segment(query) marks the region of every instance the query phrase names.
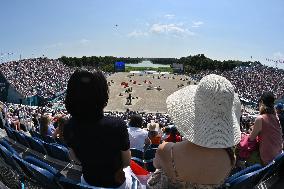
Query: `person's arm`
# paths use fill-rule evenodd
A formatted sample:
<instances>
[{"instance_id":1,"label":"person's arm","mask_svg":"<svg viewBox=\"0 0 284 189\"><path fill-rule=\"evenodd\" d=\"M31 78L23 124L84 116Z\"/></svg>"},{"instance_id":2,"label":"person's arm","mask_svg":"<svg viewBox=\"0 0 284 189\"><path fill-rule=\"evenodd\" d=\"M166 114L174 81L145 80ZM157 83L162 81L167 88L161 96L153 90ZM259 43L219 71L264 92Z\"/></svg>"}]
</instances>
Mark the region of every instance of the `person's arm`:
<instances>
[{"instance_id":1,"label":"person's arm","mask_svg":"<svg viewBox=\"0 0 284 189\"><path fill-rule=\"evenodd\" d=\"M76 156L72 148L68 148L69 150L69 155L70 159L78 164L82 164L81 163L77 157Z\"/></svg>"},{"instance_id":2,"label":"person's arm","mask_svg":"<svg viewBox=\"0 0 284 189\"><path fill-rule=\"evenodd\" d=\"M122 166L125 168L129 166L130 165L131 155L130 146L129 135L127 127L124 121L121 121L121 125L118 127L119 129L118 133L120 134L119 137L121 141L120 146L121 155L122 161Z\"/></svg>"},{"instance_id":3,"label":"person's arm","mask_svg":"<svg viewBox=\"0 0 284 189\"><path fill-rule=\"evenodd\" d=\"M144 146L144 151L148 148L151 143L150 138L149 140L148 136L145 137Z\"/></svg>"},{"instance_id":4,"label":"person's arm","mask_svg":"<svg viewBox=\"0 0 284 189\"><path fill-rule=\"evenodd\" d=\"M162 168L161 163L161 157L165 149L165 145L169 143L167 142L162 142L164 143L160 144L156 152L155 157L153 161L153 164L156 169L160 169Z\"/></svg>"},{"instance_id":5,"label":"person's arm","mask_svg":"<svg viewBox=\"0 0 284 189\"><path fill-rule=\"evenodd\" d=\"M255 140L257 136L258 136L262 129L262 117L260 116L256 118L251 134L250 133L249 140L251 141Z\"/></svg>"},{"instance_id":6,"label":"person's arm","mask_svg":"<svg viewBox=\"0 0 284 189\"><path fill-rule=\"evenodd\" d=\"M153 164L156 169L161 169L160 161L161 161L159 156L158 149L155 156L155 157L153 161Z\"/></svg>"},{"instance_id":7,"label":"person's arm","mask_svg":"<svg viewBox=\"0 0 284 189\"><path fill-rule=\"evenodd\" d=\"M58 134L59 134L59 129L58 126L52 134L52 138L56 139Z\"/></svg>"},{"instance_id":8,"label":"person's arm","mask_svg":"<svg viewBox=\"0 0 284 189\"><path fill-rule=\"evenodd\" d=\"M129 148L127 151L121 151L122 161L123 167L125 168L129 166L130 166L131 156L131 152Z\"/></svg>"}]
</instances>

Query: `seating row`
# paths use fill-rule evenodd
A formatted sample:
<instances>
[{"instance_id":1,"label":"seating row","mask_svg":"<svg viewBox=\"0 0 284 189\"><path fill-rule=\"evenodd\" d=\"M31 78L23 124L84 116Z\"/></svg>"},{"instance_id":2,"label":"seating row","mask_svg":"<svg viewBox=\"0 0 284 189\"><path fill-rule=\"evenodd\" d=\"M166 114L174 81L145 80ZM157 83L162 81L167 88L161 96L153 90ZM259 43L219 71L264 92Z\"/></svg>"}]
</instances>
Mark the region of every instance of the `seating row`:
<instances>
[{"instance_id":1,"label":"seating row","mask_svg":"<svg viewBox=\"0 0 284 189\"><path fill-rule=\"evenodd\" d=\"M8 165L19 174L21 180L30 180L35 181L45 188L55 189L64 188L73 188L84 189L88 187L74 181L65 177L57 170L51 166L33 156L26 156L25 158L21 158L19 154L4 140L0 140L0 155L4 162Z\"/></svg>"},{"instance_id":2,"label":"seating row","mask_svg":"<svg viewBox=\"0 0 284 189\"><path fill-rule=\"evenodd\" d=\"M44 188L51 189L88 189L89 187L66 177L61 174L58 170L46 163L32 156L27 156L23 158L4 140L0 140L0 156L4 161L8 165L19 174L21 181L27 180L36 182ZM139 181L132 176L132 182L133 180L132 187L133 189L137 189L139 185ZM22 182L20 187L25 188L24 183Z\"/></svg>"},{"instance_id":3,"label":"seating row","mask_svg":"<svg viewBox=\"0 0 284 189\"><path fill-rule=\"evenodd\" d=\"M143 152L135 148L131 148L131 159L137 163L139 165L143 167L148 171L150 172L154 172L155 171L155 167L153 165L153 159L154 159L157 148L150 148Z\"/></svg>"},{"instance_id":4,"label":"seating row","mask_svg":"<svg viewBox=\"0 0 284 189\"><path fill-rule=\"evenodd\" d=\"M223 188L234 189L243 189L260 187L261 188L275 188L271 186L277 182L277 177L283 179L284 173L284 152L281 153L274 159L275 160L266 166L262 167L261 165L257 164L251 166L243 170L236 173L230 177L226 179L225 183ZM275 179L271 182L268 180L274 177Z\"/></svg>"},{"instance_id":5,"label":"seating row","mask_svg":"<svg viewBox=\"0 0 284 189\"><path fill-rule=\"evenodd\" d=\"M28 148L30 148L44 155L47 155L56 159L58 159L62 161L68 162L72 161L71 160L69 156L69 152L68 149L60 144L54 142L53 140L54 143L51 143L44 141L41 139L33 136L33 137L28 136L23 133L19 132L8 127L5 127L6 132L8 137L15 141L16 141Z\"/></svg>"}]
</instances>

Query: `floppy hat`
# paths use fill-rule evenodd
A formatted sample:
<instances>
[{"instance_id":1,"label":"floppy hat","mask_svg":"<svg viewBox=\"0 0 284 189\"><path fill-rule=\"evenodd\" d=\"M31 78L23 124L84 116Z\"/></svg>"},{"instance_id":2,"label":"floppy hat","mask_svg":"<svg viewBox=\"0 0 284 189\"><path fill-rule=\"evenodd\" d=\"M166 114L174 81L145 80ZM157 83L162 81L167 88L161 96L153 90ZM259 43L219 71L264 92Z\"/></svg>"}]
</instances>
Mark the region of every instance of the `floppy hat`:
<instances>
[{"instance_id":1,"label":"floppy hat","mask_svg":"<svg viewBox=\"0 0 284 189\"><path fill-rule=\"evenodd\" d=\"M221 76L213 74L210 74L201 79L198 85L193 85L187 86L171 94L166 100L168 112L173 120L180 133L182 134L184 138L193 143L200 146L210 148L226 148L234 146L240 141L241 135L239 122L241 115L241 104L238 96L234 91L233 85L225 78Z\"/></svg>"}]
</instances>

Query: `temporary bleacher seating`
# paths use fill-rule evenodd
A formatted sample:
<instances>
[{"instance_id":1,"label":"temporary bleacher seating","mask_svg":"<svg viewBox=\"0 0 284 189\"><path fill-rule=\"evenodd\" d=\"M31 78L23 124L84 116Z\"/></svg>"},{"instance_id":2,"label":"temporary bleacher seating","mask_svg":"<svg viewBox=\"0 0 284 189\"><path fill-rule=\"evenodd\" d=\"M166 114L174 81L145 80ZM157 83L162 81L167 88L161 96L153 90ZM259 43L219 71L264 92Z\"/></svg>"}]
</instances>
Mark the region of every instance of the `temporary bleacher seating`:
<instances>
[{"instance_id":1,"label":"temporary bleacher seating","mask_svg":"<svg viewBox=\"0 0 284 189\"><path fill-rule=\"evenodd\" d=\"M43 161L37 157L28 155L23 156L23 154L19 155L9 143L9 142L15 145L24 143L22 139L24 139L27 143L26 145L33 150L42 154L47 153L47 155L56 159L66 162L70 162L69 152L67 148L59 144L55 143L48 143L44 142L40 139L34 137L30 137L24 134L25 133L20 133L10 128L7 128L6 132L13 133L8 137L12 136L7 143L6 139L0 140L0 157L14 170L18 173L22 182L22 188L24 188L25 181L23 180L27 179L30 181L36 182L44 188L55 188L53 189L65 188L69 189L70 188L87 189L90 188L72 179L64 177L58 170L48 163L46 163L50 161ZM140 184L138 180L133 177L134 182L133 183L132 189L137 189ZM12 137L18 134L22 136L20 140L15 137L17 144L10 140L10 139L14 140ZM142 153L142 159L143 157L143 151Z\"/></svg>"},{"instance_id":2,"label":"temporary bleacher seating","mask_svg":"<svg viewBox=\"0 0 284 189\"><path fill-rule=\"evenodd\" d=\"M23 159L27 162L35 165L47 170L51 173L57 176L62 176L59 171L50 165L42 161L35 157L28 155L30 156L27 156Z\"/></svg>"},{"instance_id":3,"label":"temporary bleacher seating","mask_svg":"<svg viewBox=\"0 0 284 189\"><path fill-rule=\"evenodd\" d=\"M2 139L1 141L0 139L0 144L3 146L9 151L13 154L17 154L17 153L6 140Z\"/></svg>"},{"instance_id":4,"label":"temporary bleacher seating","mask_svg":"<svg viewBox=\"0 0 284 189\"><path fill-rule=\"evenodd\" d=\"M41 136L38 132L31 130L29 132L33 138L34 137L41 139Z\"/></svg>"},{"instance_id":5,"label":"temporary bleacher seating","mask_svg":"<svg viewBox=\"0 0 284 189\"><path fill-rule=\"evenodd\" d=\"M153 172L155 171L155 167L153 165L153 159L154 159L157 148L151 148L153 149L149 149L144 152L144 164L147 171Z\"/></svg>"},{"instance_id":6,"label":"temporary bleacher seating","mask_svg":"<svg viewBox=\"0 0 284 189\"><path fill-rule=\"evenodd\" d=\"M278 172L281 172L281 174L284 170L284 152L283 152L280 154L274 159L273 164L272 166L264 176L262 179L263 180L265 180L272 176L274 174Z\"/></svg>"},{"instance_id":7,"label":"temporary bleacher seating","mask_svg":"<svg viewBox=\"0 0 284 189\"><path fill-rule=\"evenodd\" d=\"M248 167L236 173L225 180L225 183L229 183L237 178L241 176L252 172L258 170L262 168L263 167L259 164L255 164L253 165Z\"/></svg>"},{"instance_id":8,"label":"temporary bleacher seating","mask_svg":"<svg viewBox=\"0 0 284 189\"><path fill-rule=\"evenodd\" d=\"M5 126L4 128L6 132L8 137L16 141L17 140L13 133L13 132L12 128Z\"/></svg>"},{"instance_id":9,"label":"temporary bleacher seating","mask_svg":"<svg viewBox=\"0 0 284 189\"><path fill-rule=\"evenodd\" d=\"M144 167L144 162L143 160L144 154L145 153L135 148L131 148L130 151L131 149L131 157L132 155L131 159L141 166Z\"/></svg>"},{"instance_id":10,"label":"temporary bleacher seating","mask_svg":"<svg viewBox=\"0 0 284 189\"><path fill-rule=\"evenodd\" d=\"M71 161L69 154L69 150L65 147L55 143L44 143L45 148L47 151L48 155L54 158L58 159L62 161L69 162Z\"/></svg>"},{"instance_id":11,"label":"temporary bleacher seating","mask_svg":"<svg viewBox=\"0 0 284 189\"><path fill-rule=\"evenodd\" d=\"M54 139L50 136L41 136L41 138L44 142L49 143L56 143L55 139Z\"/></svg>"},{"instance_id":12,"label":"temporary bleacher seating","mask_svg":"<svg viewBox=\"0 0 284 189\"><path fill-rule=\"evenodd\" d=\"M17 141L21 144L27 147L28 149L30 147L28 141L26 139L25 134L23 134L19 132L14 130L13 133L15 136L16 137L16 141Z\"/></svg>"},{"instance_id":13,"label":"temporary bleacher seating","mask_svg":"<svg viewBox=\"0 0 284 189\"><path fill-rule=\"evenodd\" d=\"M157 148L152 148L148 149L144 152L141 151L137 149L133 148L131 148L131 160L135 161L138 164L143 167L148 171L153 172L155 171L155 167L153 165L153 159L154 159Z\"/></svg>"},{"instance_id":14,"label":"temporary bleacher seating","mask_svg":"<svg viewBox=\"0 0 284 189\"><path fill-rule=\"evenodd\" d=\"M20 166L25 174L39 183L45 188L52 189L60 189L60 186L57 184L56 179L54 174L46 169L43 168L28 162L21 158L17 156L13 155L12 157Z\"/></svg>"},{"instance_id":15,"label":"temporary bleacher seating","mask_svg":"<svg viewBox=\"0 0 284 189\"><path fill-rule=\"evenodd\" d=\"M6 163L7 164L13 169L19 173L21 173L21 170L18 165L15 161L15 160L11 158L13 154L13 150L12 152L10 151L5 147L0 144L0 155L2 158Z\"/></svg>"},{"instance_id":16,"label":"temporary bleacher seating","mask_svg":"<svg viewBox=\"0 0 284 189\"><path fill-rule=\"evenodd\" d=\"M245 174L241 174L243 172L237 173L234 175L226 180L225 186L226 188L235 189L240 189L253 188L260 184L264 181L270 177L271 177L280 170L283 170L284 162L284 153L280 153L272 162L266 166L262 168L258 169L259 167L260 166L250 167L249 166L248 170L244 170ZM250 172L248 171L251 169L253 170L255 167L257 170ZM234 176L238 174L242 175L238 177ZM250 173L245 173L246 171Z\"/></svg>"},{"instance_id":17,"label":"temporary bleacher seating","mask_svg":"<svg viewBox=\"0 0 284 189\"><path fill-rule=\"evenodd\" d=\"M45 155L47 155L47 152L42 142L42 141L32 137L26 136L26 140L28 141L29 145L31 148L32 149L36 151Z\"/></svg>"}]
</instances>

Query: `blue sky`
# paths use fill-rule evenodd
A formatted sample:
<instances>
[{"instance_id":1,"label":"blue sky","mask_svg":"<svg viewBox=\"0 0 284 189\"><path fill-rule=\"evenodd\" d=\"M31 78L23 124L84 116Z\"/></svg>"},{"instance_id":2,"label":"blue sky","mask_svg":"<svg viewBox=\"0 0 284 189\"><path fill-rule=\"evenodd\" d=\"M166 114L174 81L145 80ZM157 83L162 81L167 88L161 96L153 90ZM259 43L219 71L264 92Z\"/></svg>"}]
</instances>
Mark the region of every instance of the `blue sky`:
<instances>
[{"instance_id":1,"label":"blue sky","mask_svg":"<svg viewBox=\"0 0 284 189\"><path fill-rule=\"evenodd\" d=\"M256 60L266 63L265 58L278 59L284 59L284 0L154 0L44 0L1 0L0 9L1 26L0 31L0 49L1 53L13 52L9 59L18 59L21 53L23 59L43 55L53 58L64 56L89 56L93 55L102 56L108 55L115 56L146 57L180 57L202 53L211 58L220 60L229 59L250 60L252 56ZM8 55L3 55L2 59L8 59Z\"/></svg>"}]
</instances>

